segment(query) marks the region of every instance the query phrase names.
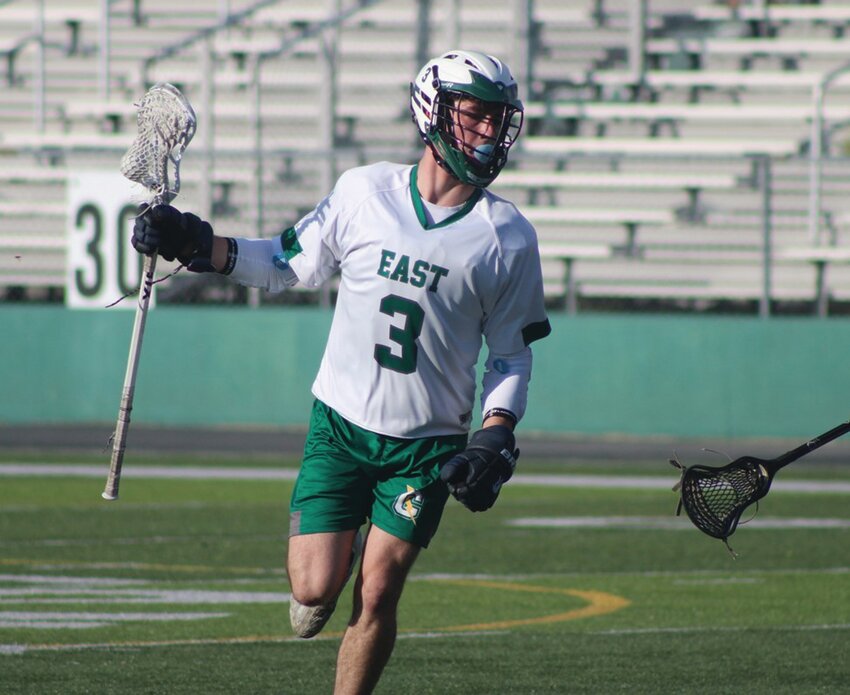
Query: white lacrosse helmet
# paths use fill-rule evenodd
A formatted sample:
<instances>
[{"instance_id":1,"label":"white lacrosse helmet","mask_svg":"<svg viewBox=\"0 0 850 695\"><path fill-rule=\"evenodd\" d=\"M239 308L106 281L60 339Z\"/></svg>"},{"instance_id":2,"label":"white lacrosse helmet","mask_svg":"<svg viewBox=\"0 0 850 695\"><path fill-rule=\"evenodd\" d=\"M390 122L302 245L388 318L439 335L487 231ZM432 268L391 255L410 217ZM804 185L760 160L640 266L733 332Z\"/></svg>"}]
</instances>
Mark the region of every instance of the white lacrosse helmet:
<instances>
[{"instance_id":1,"label":"white lacrosse helmet","mask_svg":"<svg viewBox=\"0 0 850 695\"><path fill-rule=\"evenodd\" d=\"M423 140L430 148L438 163L461 182L485 188L495 179L507 161L508 151L520 132L523 119L523 106L518 96L517 84L506 65L496 58L480 52L455 50L448 52L428 62L410 85L410 106L413 119ZM460 101L470 98L483 102L483 107L493 120L495 134L491 141L474 147L465 143L462 127L458 125L457 113Z\"/></svg>"}]
</instances>

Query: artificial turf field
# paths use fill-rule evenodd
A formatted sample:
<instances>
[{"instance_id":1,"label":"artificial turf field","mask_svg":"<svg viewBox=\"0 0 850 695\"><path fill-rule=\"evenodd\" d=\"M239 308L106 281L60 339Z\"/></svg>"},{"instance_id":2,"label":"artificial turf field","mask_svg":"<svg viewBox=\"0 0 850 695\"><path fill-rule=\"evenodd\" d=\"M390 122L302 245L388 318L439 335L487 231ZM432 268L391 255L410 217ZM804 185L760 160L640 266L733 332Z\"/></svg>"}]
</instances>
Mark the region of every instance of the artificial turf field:
<instances>
[{"instance_id":1,"label":"artificial turf field","mask_svg":"<svg viewBox=\"0 0 850 695\"><path fill-rule=\"evenodd\" d=\"M508 484L494 509L474 515L450 500L437 538L417 561L401 602L399 642L376 692L424 694L641 693L850 693L850 465L802 461L782 471L755 519L732 536L735 560L721 542L702 535L685 520L674 518L676 472L664 462L537 461L522 459L522 477ZM294 641L288 628L288 586L282 565L286 547L287 503L297 462L128 456L119 502L101 500L107 458L15 455L13 463L62 465L75 475L33 475L26 466L9 475L11 459L0 459L0 693L329 693L333 686L335 654L350 604L349 587L325 632L313 641ZM191 474L198 466L239 472L214 479L161 478L154 467ZM71 466L97 464L95 478Z\"/></svg>"}]
</instances>

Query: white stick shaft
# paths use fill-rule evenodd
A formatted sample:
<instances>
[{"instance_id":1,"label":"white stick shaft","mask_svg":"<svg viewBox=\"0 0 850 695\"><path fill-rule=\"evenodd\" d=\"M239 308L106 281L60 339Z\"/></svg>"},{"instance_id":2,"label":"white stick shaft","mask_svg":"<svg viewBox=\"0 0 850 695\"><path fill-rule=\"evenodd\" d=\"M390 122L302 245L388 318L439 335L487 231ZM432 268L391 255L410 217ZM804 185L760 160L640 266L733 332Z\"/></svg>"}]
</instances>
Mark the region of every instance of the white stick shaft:
<instances>
[{"instance_id":1,"label":"white stick shaft","mask_svg":"<svg viewBox=\"0 0 850 695\"><path fill-rule=\"evenodd\" d=\"M136 311L119 411L113 441L112 457L105 487L102 497L108 500L114 500L118 498L121 470L126 444L126 437L129 427L134 396L136 378L148 309L152 291L157 256L153 254L145 257L143 271L143 285Z\"/></svg>"}]
</instances>

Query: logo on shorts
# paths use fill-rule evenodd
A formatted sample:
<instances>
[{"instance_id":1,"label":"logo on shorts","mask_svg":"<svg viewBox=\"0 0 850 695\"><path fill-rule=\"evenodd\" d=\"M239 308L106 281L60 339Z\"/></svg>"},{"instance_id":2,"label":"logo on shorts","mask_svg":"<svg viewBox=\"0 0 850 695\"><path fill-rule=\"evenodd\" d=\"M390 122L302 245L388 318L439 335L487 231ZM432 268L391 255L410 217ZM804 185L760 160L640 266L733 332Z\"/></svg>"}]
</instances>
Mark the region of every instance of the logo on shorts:
<instances>
[{"instance_id":1,"label":"logo on shorts","mask_svg":"<svg viewBox=\"0 0 850 695\"><path fill-rule=\"evenodd\" d=\"M400 517L408 519L415 524L416 520L420 513L424 501L424 497L421 491L415 489L407 484L406 491L397 496L394 502L393 507L394 512Z\"/></svg>"}]
</instances>

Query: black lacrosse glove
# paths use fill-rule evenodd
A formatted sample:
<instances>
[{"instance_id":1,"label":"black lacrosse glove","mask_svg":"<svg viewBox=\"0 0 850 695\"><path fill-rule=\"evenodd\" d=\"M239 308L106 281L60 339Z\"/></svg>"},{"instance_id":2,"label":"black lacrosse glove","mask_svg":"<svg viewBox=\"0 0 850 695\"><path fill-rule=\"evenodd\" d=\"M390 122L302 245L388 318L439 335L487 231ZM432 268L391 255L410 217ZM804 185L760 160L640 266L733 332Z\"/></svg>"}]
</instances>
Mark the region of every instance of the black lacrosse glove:
<instances>
[{"instance_id":1,"label":"black lacrosse glove","mask_svg":"<svg viewBox=\"0 0 850 695\"><path fill-rule=\"evenodd\" d=\"M157 253L166 260L172 261L176 258L189 270L195 272L211 272L215 270L211 262L213 243L213 231L210 224L191 213L182 213L177 209L169 205L156 205L152 207L143 206L135 221L131 243L138 252L147 255Z\"/></svg>"},{"instance_id":2,"label":"black lacrosse glove","mask_svg":"<svg viewBox=\"0 0 850 695\"><path fill-rule=\"evenodd\" d=\"M473 512L484 511L492 507L498 497L502 485L510 479L515 469L519 451L516 447L514 433L506 426L493 426L479 430L472 435L466 449L449 460L442 468L440 477L447 485L450 492L456 499Z\"/></svg>"}]
</instances>

